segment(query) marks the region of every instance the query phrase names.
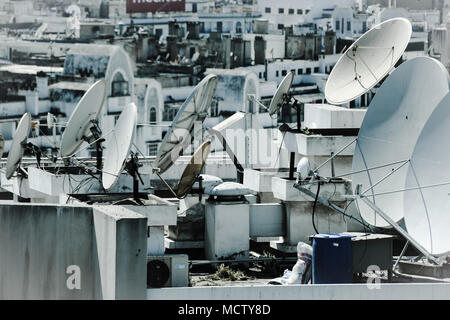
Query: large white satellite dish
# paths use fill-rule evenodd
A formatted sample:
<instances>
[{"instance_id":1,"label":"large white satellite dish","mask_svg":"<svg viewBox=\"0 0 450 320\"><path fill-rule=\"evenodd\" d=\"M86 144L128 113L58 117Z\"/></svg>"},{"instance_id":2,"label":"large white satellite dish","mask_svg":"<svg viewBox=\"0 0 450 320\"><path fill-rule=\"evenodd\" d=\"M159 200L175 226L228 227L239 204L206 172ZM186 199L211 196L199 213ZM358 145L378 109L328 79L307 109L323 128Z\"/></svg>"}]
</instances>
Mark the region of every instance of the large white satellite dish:
<instances>
[{"instance_id":1,"label":"large white satellite dish","mask_svg":"<svg viewBox=\"0 0 450 320\"><path fill-rule=\"evenodd\" d=\"M364 34L354 43L348 49L340 58L330 74L325 87L325 96L328 102L337 105L346 103L355 99L367 92L383 79L394 67L405 51L412 33L412 27L410 22L404 18L395 18L386 21L376 26Z\"/></svg>"},{"instance_id":2,"label":"large white satellite dish","mask_svg":"<svg viewBox=\"0 0 450 320\"><path fill-rule=\"evenodd\" d=\"M61 156L64 158L68 157L74 154L80 146L88 137L92 135L90 130L93 125L92 122L96 120L102 108L106 96L107 88L105 80L99 80L91 86L87 92L83 96L72 113L62 136L60 150Z\"/></svg>"},{"instance_id":3,"label":"large white satellite dish","mask_svg":"<svg viewBox=\"0 0 450 320\"><path fill-rule=\"evenodd\" d=\"M403 217L403 200L401 192L376 196L376 194L402 189L405 184L408 166L406 162L410 159L420 133L430 115L441 100L449 92L449 76L444 66L436 60L426 57L417 57L402 64L389 76L377 92L368 109L359 132L353 158L352 169L353 174L352 178L353 190L358 185L362 185L362 191L376 206L384 211L394 222L399 222ZM363 219L372 225L379 227L390 227L390 225L361 200L357 200L359 210ZM382 167L375 170L369 170L378 166Z\"/></svg>"},{"instance_id":4,"label":"large white satellite dish","mask_svg":"<svg viewBox=\"0 0 450 320\"><path fill-rule=\"evenodd\" d=\"M181 151L185 149L188 143L189 133L191 132L196 121L204 121L207 115L207 111L210 106L217 87L218 79L216 75L211 74L206 77L195 87L193 91L180 108L170 128L166 134L158 151L153 167L159 169L159 173L163 173L170 168L179 156Z\"/></svg>"},{"instance_id":5,"label":"large white satellite dish","mask_svg":"<svg viewBox=\"0 0 450 320\"><path fill-rule=\"evenodd\" d=\"M438 256L450 253L450 238L449 234L450 224L450 150L448 139L450 135L450 93L448 93L434 110L424 127L417 142L409 164L408 173L404 189L409 190L402 193L404 202L404 211L405 223L408 233L421 245L433 255Z\"/></svg>"},{"instance_id":6,"label":"large white satellite dish","mask_svg":"<svg viewBox=\"0 0 450 320\"><path fill-rule=\"evenodd\" d=\"M15 134L14 133L12 144L8 155L5 174L7 179L11 178L18 167L23 156L25 144L27 143L27 139L30 133L32 119L31 114L27 112L22 117L18 124Z\"/></svg>"},{"instance_id":7,"label":"large white satellite dish","mask_svg":"<svg viewBox=\"0 0 450 320\"><path fill-rule=\"evenodd\" d=\"M286 99L292 84L294 76L294 72L289 72L284 78L280 84L270 103L268 112L269 112L270 117L271 116L278 113L282 106L287 102Z\"/></svg>"},{"instance_id":8,"label":"large white satellite dish","mask_svg":"<svg viewBox=\"0 0 450 320\"><path fill-rule=\"evenodd\" d=\"M134 137L137 120L137 106L133 103L129 103L123 110L112 133L106 137L104 154L105 158L102 173L102 182L104 189L109 190L115 185L123 170L125 161L129 154Z\"/></svg>"}]
</instances>

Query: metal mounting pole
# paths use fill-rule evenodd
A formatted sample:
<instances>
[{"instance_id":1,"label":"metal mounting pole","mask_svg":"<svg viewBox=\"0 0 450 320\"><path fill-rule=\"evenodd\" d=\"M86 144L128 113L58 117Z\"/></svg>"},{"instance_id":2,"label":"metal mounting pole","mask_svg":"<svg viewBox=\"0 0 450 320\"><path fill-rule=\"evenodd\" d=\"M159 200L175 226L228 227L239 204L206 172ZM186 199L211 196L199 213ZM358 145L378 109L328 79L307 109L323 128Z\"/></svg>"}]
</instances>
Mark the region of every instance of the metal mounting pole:
<instances>
[{"instance_id":1,"label":"metal mounting pole","mask_svg":"<svg viewBox=\"0 0 450 320\"><path fill-rule=\"evenodd\" d=\"M398 232L431 261L432 261L436 264L439 264L436 258L431 254L424 248L402 228L393 220L382 210L374 204L366 197L359 195L357 195L353 198L362 200L366 204L376 212L387 222Z\"/></svg>"}]
</instances>

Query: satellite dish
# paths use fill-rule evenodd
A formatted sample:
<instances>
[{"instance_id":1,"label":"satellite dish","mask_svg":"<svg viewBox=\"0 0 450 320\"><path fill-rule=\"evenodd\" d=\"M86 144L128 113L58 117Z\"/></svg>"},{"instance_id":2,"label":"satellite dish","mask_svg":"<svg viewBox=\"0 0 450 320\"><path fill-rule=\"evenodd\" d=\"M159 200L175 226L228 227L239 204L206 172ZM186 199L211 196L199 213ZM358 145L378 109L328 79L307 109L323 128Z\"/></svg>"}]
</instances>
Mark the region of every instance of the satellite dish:
<instances>
[{"instance_id":1,"label":"satellite dish","mask_svg":"<svg viewBox=\"0 0 450 320\"><path fill-rule=\"evenodd\" d=\"M412 189L403 193L404 217L406 227L409 234L432 255L439 256L450 253L450 239L449 235L450 221L450 187L449 183L450 179L450 149L447 141L450 131L450 93L448 93L434 110L421 132L416 145L412 154L405 185L405 190ZM426 187L432 185L436 187Z\"/></svg>"},{"instance_id":2,"label":"satellite dish","mask_svg":"<svg viewBox=\"0 0 450 320\"><path fill-rule=\"evenodd\" d=\"M105 158L102 173L102 182L104 189L109 190L115 185L124 168L125 161L129 154L133 140L137 121L137 108L134 103L130 103L125 107L121 113L114 129L111 134L106 137L105 148Z\"/></svg>"},{"instance_id":3,"label":"satellite dish","mask_svg":"<svg viewBox=\"0 0 450 320\"><path fill-rule=\"evenodd\" d=\"M31 128L31 123L32 121L31 114L27 112L22 117L17 127L15 134L14 133L12 144L8 155L6 167L6 178L9 180L17 169L21 160L23 156L24 150L24 146L26 145L27 141Z\"/></svg>"},{"instance_id":4,"label":"satellite dish","mask_svg":"<svg viewBox=\"0 0 450 320\"><path fill-rule=\"evenodd\" d=\"M195 87L193 91L180 108L170 128L166 134L158 151L153 167L159 169L159 173L163 173L172 166L179 156L181 151L185 149L191 132L196 121L203 121L207 116L207 111L210 106L217 87L218 79L216 75L211 74L206 77Z\"/></svg>"},{"instance_id":5,"label":"satellite dish","mask_svg":"<svg viewBox=\"0 0 450 320\"><path fill-rule=\"evenodd\" d=\"M176 196L181 199L186 197L186 196L191 190L197 178L201 172L203 168L210 153L211 147L211 141L206 141L196 150L191 159L189 163L184 170L178 184Z\"/></svg>"},{"instance_id":6,"label":"satellite dish","mask_svg":"<svg viewBox=\"0 0 450 320\"><path fill-rule=\"evenodd\" d=\"M362 191L367 190L366 196L395 222L399 222L403 217L403 201L401 192L376 196L376 194L404 188L408 165L404 162L410 159L420 133L432 112L449 90L449 77L445 67L437 60L427 57L418 57L407 61L398 67L386 80L377 92L368 109L359 132L353 158L352 169L353 174L352 178L353 190L358 185L362 185ZM379 227L390 227L390 225L361 200L357 200L362 218L370 224ZM379 166L384 167L374 170L367 170Z\"/></svg>"},{"instance_id":7,"label":"satellite dish","mask_svg":"<svg viewBox=\"0 0 450 320\"><path fill-rule=\"evenodd\" d=\"M271 101L269 108L269 115L271 116L278 113L278 112L285 103L286 102L286 98L288 94L292 84L294 76L293 72L289 72L284 78L280 84L278 88Z\"/></svg>"},{"instance_id":8,"label":"satellite dish","mask_svg":"<svg viewBox=\"0 0 450 320\"><path fill-rule=\"evenodd\" d=\"M340 58L330 74L325 87L325 96L328 102L337 105L346 103L355 99L367 92L383 79L394 67L397 62L402 56L409 42L412 32L412 27L410 22L404 18L394 18L377 25L363 35L351 46L346 51Z\"/></svg>"},{"instance_id":9,"label":"satellite dish","mask_svg":"<svg viewBox=\"0 0 450 320\"><path fill-rule=\"evenodd\" d=\"M91 134L90 130L92 126L92 122L96 120L100 112L105 100L107 89L105 80L99 80L91 86L87 92L83 96L72 113L67 124L67 126L63 133L61 141L60 153L63 158L69 157L75 153L79 147Z\"/></svg>"},{"instance_id":10,"label":"satellite dish","mask_svg":"<svg viewBox=\"0 0 450 320\"><path fill-rule=\"evenodd\" d=\"M304 157L302 158L301 158L297 166L298 181L299 180L304 180L309 174L311 169L310 168L310 163L308 157Z\"/></svg>"}]
</instances>

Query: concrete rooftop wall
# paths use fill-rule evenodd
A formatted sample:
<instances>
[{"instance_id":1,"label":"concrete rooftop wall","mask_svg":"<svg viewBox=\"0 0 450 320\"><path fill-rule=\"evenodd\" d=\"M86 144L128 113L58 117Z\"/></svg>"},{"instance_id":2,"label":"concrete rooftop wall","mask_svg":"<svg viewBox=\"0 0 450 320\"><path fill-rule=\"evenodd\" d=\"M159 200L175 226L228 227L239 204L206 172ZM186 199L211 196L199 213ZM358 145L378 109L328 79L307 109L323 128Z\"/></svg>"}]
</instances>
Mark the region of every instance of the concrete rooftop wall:
<instances>
[{"instance_id":1,"label":"concrete rooftop wall","mask_svg":"<svg viewBox=\"0 0 450 320\"><path fill-rule=\"evenodd\" d=\"M80 206L12 204L0 204L0 299L144 299L146 291L146 218L121 207ZM74 276L79 267L80 288L70 289L67 284L76 284Z\"/></svg>"}]
</instances>

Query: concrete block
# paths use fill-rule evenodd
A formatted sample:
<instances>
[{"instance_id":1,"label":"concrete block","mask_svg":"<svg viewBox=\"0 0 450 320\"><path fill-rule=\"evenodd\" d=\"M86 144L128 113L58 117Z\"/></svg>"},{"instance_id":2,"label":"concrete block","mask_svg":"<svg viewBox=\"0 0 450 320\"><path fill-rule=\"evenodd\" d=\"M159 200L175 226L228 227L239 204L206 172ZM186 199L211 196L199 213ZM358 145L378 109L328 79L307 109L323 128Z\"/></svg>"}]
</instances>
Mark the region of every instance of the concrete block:
<instances>
[{"instance_id":1,"label":"concrete block","mask_svg":"<svg viewBox=\"0 0 450 320\"><path fill-rule=\"evenodd\" d=\"M285 178L273 177L272 180L272 188L274 196L279 199L285 201L308 202L314 201L314 198L307 195L295 188L294 189L295 180L290 180ZM345 201L345 198L343 196L351 194L351 181L343 179L332 183L328 183L321 185L320 190L320 196L331 201ZM315 194L317 191L317 184L313 184L310 188L310 191Z\"/></svg>"},{"instance_id":2,"label":"concrete block","mask_svg":"<svg viewBox=\"0 0 450 320\"><path fill-rule=\"evenodd\" d=\"M272 177L276 176L279 177L287 175L287 170L279 169L259 169L261 170L253 169L244 169L244 179L243 184L248 188L254 191L259 192L272 192Z\"/></svg>"},{"instance_id":3,"label":"concrete block","mask_svg":"<svg viewBox=\"0 0 450 320\"><path fill-rule=\"evenodd\" d=\"M304 115L305 116L303 125L308 128L322 128L326 129L333 128L360 128L366 112L367 108L353 109L345 108L327 104L305 104Z\"/></svg>"},{"instance_id":4,"label":"concrete block","mask_svg":"<svg viewBox=\"0 0 450 320\"><path fill-rule=\"evenodd\" d=\"M296 245L299 241L309 243L309 236L317 233L316 232L313 227L312 218L313 206L314 202L296 201L285 201L286 211L286 234L284 242L290 245ZM343 215L324 206L319 203L317 203L315 210L315 224L319 233L339 233L347 231L347 225ZM336 204L342 207L345 206L345 202L337 202Z\"/></svg>"},{"instance_id":5,"label":"concrete block","mask_svg":"<svg viewBox=\"0 0 450 320\"><path fill-rule=\"evenodd\" d=\"M248 257L250 230L249 220L250 210L248 204L236 203L220 203L207 201L205 208L205 255L208 260L216 260L222 258L229 258Z\"/></svg>"},{"instance_id":6,"label":"concrete block","mask_svg":"<svg viewBox=\"0 0 450 320\"><path fill-rule=\"evenodd\" d=\"M153 195L148 195L149 199L144 201L144 206L137 206L127 205L121 206L141 215L147 217L147 222L148 226L168 226L177 224L177 205L166 200Z\"/></svg>"},{"instance_id":7,"label":"concrete block","mask_svg":"<svg viewBox=\"0 0 450 320\"><path fill-rule=\"evenodd\" d=\"M0 299L145 299L146 262L146 219L130 212L121 211L118 207L112 207L108 213L102 208L95 209L91 206L47 205L26 204L0 204Z\"/></svg>"},{"instance_id":8,"label":"concrete block","mask_svg":"<svg viewBox=\"0 0 450 320\"><path fill-rule=\"evenodd\" d=\"M286 218L285 211L283 205L279 204L251 204L250 207L250 237L276 237L285 235L286 225Z\"/></svg>"},{"instance_id":9,"label":"concrete block","mask_svg":"<svg viewBox=\"0 0 450 320\"><path fill-rule=\"evenodd\" d=\"M284 137L283 146L288 150L304 156L330 156L332 152L335 154L352 141L357 138L354 136L338 136L308 135L297 133L287 132ZM340 156L353 156L354 153L355 143L354 143L340 153Z\"/></svg>"},{"instance_id":10,"label":"concrete block","mask_svg":"<svg viewBox=\"0 0 450 320\"><path fill-rule=\"evenodd\" d=\"M147 246L147 255L163 255L165 251L164 238L164 228L163 226L155 227L150 227L149 225L148 229Z\"/></svg>"}]
</instances>

